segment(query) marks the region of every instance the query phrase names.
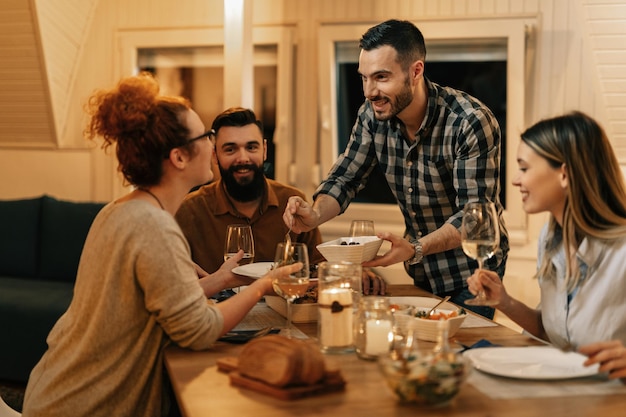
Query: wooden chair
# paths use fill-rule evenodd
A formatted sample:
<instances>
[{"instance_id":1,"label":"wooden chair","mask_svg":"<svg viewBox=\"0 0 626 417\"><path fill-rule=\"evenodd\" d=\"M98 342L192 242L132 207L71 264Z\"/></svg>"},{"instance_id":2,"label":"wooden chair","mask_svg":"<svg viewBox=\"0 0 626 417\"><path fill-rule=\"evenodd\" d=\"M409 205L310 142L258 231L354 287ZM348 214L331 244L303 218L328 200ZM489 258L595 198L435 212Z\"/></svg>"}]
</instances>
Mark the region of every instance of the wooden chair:
<instances>
[{"instance_id":1,"label":"wooden chair","mask_svg":"<svg viewBox=\"0 0 626 417\"><path fill-rule=\"evenodd\" d=\"M9 405L5 403L1 396L0 397L0 417L21 417L21 413L18 412L12 409Z\"/></svg>"}]
</instances>

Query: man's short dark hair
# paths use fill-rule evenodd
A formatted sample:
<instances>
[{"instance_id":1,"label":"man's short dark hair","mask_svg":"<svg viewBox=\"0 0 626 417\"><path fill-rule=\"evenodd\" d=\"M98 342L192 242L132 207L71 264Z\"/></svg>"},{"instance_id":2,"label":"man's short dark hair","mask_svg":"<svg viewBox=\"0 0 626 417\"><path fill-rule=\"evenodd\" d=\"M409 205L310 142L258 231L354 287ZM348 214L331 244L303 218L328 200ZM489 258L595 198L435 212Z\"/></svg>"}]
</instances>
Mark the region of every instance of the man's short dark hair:
<instances>
[{"instance_id":1,"label":"man's short dark hair","mask_svg":"<svg viewBox=\"0 0 626 417\"><path fill-rule=\"evenodd\" d=\"M211 127L212 133L213 135L217 135L219 129L225 126L238 127L242 127L251 124L257 125L262 135L263 133L263 126L261 121L257 119L255 113L250 109L239 107L231 107L219 114L214 120Z\"/></svg>"},{"instance_id":2,"label":"man's short dark hair","mask_svg":"<svg viewBox=\"0 0 626 417\"><path fill-rule=\"evenodd\" d=\"M362 37L359 43L359 47L366 51L370 51L386 45L393 47L397 52L398 56L398 60L404 69L408 69L409 65L418 60L425 60L426 54L426 50L424 38L420 30L412 22L391 19L370 28Z\"/></svg>"}]
</instances>

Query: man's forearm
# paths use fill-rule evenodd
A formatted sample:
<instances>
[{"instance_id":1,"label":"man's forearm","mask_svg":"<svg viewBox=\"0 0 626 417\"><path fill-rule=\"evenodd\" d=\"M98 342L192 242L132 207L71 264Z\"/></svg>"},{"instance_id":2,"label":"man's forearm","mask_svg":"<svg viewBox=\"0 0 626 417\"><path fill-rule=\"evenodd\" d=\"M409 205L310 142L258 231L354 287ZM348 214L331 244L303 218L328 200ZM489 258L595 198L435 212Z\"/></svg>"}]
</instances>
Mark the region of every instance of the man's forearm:
<instances>
[{"instance_id":1,"label":"man's forearm","mask_svg":"<svg viewBox=\"0 0 626 417\"><path fill-rule=\"evenodd\" d=\"M341 210L339 203L332 197L326 194L319 194L312 207L318 216L318 220L317 227L340 214Z\"/></svg>"},{"instance_id":2,"label":"man's forearm","mask_svg":"<svg viewBox=\"0 0 626 417\"><path fill-rule=\"evenodd\" d=\"M448 223L447 223L435 231L423 237L419 238L419 240L422 244L422 249L423 255L428 255L442 252L459 247L461 244L461 237L459 232L455 227Z\"/></svg>"}]
</instances>

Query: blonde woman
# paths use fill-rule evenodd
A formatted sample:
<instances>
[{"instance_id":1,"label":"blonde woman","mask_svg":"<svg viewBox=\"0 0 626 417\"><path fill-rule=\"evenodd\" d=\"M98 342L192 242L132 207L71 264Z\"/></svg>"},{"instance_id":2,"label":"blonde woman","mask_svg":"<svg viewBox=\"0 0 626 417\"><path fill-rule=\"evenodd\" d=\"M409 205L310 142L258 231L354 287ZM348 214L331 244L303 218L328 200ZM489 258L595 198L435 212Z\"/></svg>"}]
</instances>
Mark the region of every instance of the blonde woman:
<instances>
[{"instance_id":1,"label":"blonde woman","mask_svg":"<svg viewBox=\"0 0 626 417\"><path fill-rule=\"evenodd\" d=\"M48 350L32 372L26 390L22 416L160 416L168 411L162 360L163 349L172 342L191 349L207 349L222 335L238 323L262 296L271 292L271 278L266 276L251 283L245 291L220 304L208 305L205 295L230 285L241 285L226 268L235 266L240 254L218 274L198 279L198 271L191 259L189 246L173 216L190 188L212 180L211 162L214 150L200 118L183 98L160 96L158 83L148 74L124 79L114 89L96 92L89 101L88 112L91 117L87 132L90 139L102 135L105 147L115 147L120 169L127 181L136 187L134 191L104 207L94 221L85 243L78 270L73 299L67 311L54 326L47 340ZM300 265L278 269L272 273L287 273L297 270Z\"/></svg>"},{"instance_id":2,"label":"blonde woman","mask_svg":"<svg viewBox=\"0 0 626 417\"><path fill-rule=\"evenodd\" d=\"M572 348L589 357L585 365L600 364L600 371L607 372L610 378L620 378L626 383L626 258L626 188L621 170L604 130L591 117L579 112L541 121L528 129L522 134L517 156L519 171L513 183L521 190L523 209L529 213L550 212L550 217L540 236L537 277L541 292L541 303L538 309L530 308L508 295L496 274L483 270L473 275L468 282L470 291L475 294L484 288L488 297L499 301L497 308L533 335L549 341L556 346Z\"/></svg>"}]
</instances>

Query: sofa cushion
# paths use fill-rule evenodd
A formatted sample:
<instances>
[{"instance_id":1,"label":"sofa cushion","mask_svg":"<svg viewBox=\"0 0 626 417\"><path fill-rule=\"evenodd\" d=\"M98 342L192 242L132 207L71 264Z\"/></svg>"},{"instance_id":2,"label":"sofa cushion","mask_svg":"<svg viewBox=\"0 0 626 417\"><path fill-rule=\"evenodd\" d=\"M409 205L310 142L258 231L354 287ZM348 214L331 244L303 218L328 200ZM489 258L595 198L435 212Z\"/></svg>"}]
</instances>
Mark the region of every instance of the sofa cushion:
<instances>
[{"instance_id":1,"label":"sofa cushion","mask_svg":"<svg viewBox=\"0 0 626 417\"><path fill-rule=\"evenodd\" d=\"M75 279L82 249L90 227L95 217L104 204L100 203L74 202L58 200L45 195L42 200L42 206L40 234L40 269L38 274L40 278L73 282Z\"/></svg>"},{"instance_id":2,"label":"sofa cushion","mask_svg":"<svg viewBox=\"0 0 626 417\"><path fill-rule=\"evenodd\" d=\"M54 324L69 307L73 294L73 283L6 277L0 277L0 342L0 357L2 361L0 368L0 380L8 380L26 383L31 370L47 349L46 339Z\"/></svg>"},{"instance_id":3,"label":"sofa cushion","mask_svg":"<svg viewBox=\"0 0 626 417\"><path fill-rule=\"evenodd\" d=\"M39 236L39 223L42 198L11 200L0 201L0 276L35 277L37 273L37 268Z\"/></svg>"}]
</instances>

